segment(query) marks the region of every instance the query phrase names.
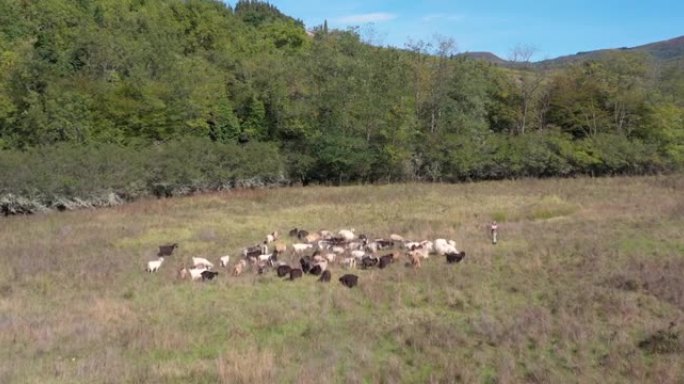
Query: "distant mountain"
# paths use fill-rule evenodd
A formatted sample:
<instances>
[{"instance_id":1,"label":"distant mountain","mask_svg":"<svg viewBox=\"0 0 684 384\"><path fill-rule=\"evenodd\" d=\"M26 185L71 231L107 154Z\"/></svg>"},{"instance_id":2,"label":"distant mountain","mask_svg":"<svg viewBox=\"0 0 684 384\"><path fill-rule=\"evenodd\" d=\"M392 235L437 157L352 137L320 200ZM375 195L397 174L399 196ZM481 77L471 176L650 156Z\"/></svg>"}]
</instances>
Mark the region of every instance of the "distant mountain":
<instances>
[{"instance_id":1,"label":"distant mountain","mask_svg":"<svg viewBox=\"0 0 684 384\"><path fill-rule=\"evenodd\" d=\"M490 52L465 52L458 55L459 56L463 56L478 60L489 62L494 64L505 65L509 63L507 60L505 60Z\"/></svg>"},{"instance_id":2,"label":"distant mountain","mask_svg":"<svg viewBox=\"0 0 684 384\"><path fill-rule=\"evenodd\" d=\"M543 60L535 63L536 65L555 66L560 66L580 61L600 59L604 54L611 52L622 51L641 52L650 55L654 60L662 62L667 62L684 59L684 36L680 36L672 39L647 44L634 47L628 47L605 49L582 52L572 55L563 56L552 59ZM511 61L505 60L489 52L466 52L459 55L489 62L495 64L508 67L514 67L518 65Z\"/></svg>"},{"instance_id":3,"label":"distant mountain","mask_svg":"<svg viewBox=\"0 0 684 384\"><path fill-rule=\"evenodd\" d=\"M680 36L672 39L653 43L631 48L633 50L643 51L660 60L674 60L684 58L684 36Z\"/></svg>"},{"instance_id":4,"label":"distant mountain","mask_svg":"<svg viewBox=\"0 0 684 384\"><path fill-rule=\"evenodd\" d=\"M684 58L684 36L680 36L669 40L651 43L634 47L626 47L610 49L605 49L583 52L579 52L574 55L563 56L553 59L541 61L539 64L544 65L561 65L579 61L599 59L603 55L610 52L622 51L639 52L647 54L657 61L671 61Z\"/></svg>"}]
</instances>

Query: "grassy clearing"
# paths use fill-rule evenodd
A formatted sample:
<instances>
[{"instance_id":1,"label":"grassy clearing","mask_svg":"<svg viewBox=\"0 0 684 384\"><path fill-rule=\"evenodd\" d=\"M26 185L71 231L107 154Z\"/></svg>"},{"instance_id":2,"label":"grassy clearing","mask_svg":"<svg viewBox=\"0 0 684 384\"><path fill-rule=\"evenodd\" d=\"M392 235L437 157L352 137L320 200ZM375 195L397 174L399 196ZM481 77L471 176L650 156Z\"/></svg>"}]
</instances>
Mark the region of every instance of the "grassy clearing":
<instances>
[{"instance_id":1,"label":"grassy clearing","mask_svg":"<svg viewBox=\"0 0 684 384\"><path fill-rule=\"evenodd\" d=\"M214 382L237 383L278 382L319 383L479 382L483 383L548 382L643 382L680 383L684 381L684 231L684 177L504 181L454 185L401 185L292 188L224 193L164 200L146 200L116 208L3 219L0 223L0 378L1 383L163 383ZM220 276L216 282L195 284L176 280L176 270L196 255L214 259L256 242L274 229L284 232L295 226L311 229L353 227L359 232L380 236L395 232L414 239L451 237L469 254L464 263L448 267L442 258L431 258L419 272L394 264L388 270L359 271L360 286L350 291L335 282L324 286L307 277L295 282L281 281L273 275ZM155 256L157 244L179 241L180 251L166 262L156 276L143 273L144 263ZM494 218L500 222L500 244L491 246L485 225Z\"/></svg>"}]
</instances>

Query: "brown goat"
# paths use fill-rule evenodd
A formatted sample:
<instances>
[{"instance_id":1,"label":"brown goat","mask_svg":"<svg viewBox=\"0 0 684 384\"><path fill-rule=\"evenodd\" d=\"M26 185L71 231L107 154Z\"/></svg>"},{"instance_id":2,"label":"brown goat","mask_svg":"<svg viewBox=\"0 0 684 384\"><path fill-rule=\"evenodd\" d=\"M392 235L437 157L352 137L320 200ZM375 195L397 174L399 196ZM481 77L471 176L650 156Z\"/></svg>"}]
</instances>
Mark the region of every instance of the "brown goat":
<instances>
[{"instance_id":1,"label":"brown goat","mask_svg":"<svg viewBox=\"0 0 684 384\"><path fill-rule=\"evenodd\" d=\"M416 252L415 250L410 252L407 255L411 264L414 268L421 268L421 258L422 258L419 252Z\"/></svg>"},{"instance_id":2,"label":"brown goat","mask_svg":"<svg viewBox=\"0 0 684 384\"><path fill-rule=\"evenodd\" d=\"M246 268L246 262L243 258L243 260L240 260L233 268L232 272L233 276L238 276L243 273L245 266Z\"/></svg>"}]
</instances>

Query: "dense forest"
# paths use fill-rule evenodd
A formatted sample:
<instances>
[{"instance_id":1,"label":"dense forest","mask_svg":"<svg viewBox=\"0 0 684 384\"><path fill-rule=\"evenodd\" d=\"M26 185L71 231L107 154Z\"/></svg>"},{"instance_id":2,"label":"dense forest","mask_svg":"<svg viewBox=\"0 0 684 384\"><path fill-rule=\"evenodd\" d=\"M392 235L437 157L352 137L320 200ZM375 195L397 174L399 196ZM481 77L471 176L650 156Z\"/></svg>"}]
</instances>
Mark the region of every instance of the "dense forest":
<instances>
[{"instance_id":1,"label":"dense forest","mask_svg":"<svg viewBox=\"0 0 684 384\"><path fill-rule=\"evenodd\" d=\"M684 60L657 61L642 52L607 52L592 60L545 68L522 61L514 67L503 67L457 54L454 40L414 41L400 49L367 44L357 29L333 31L324 24L306 32L303 23L265 2L242 0L233 7L216 0L0 0L0 190L5 207L20 197L60 207L59 199L90 199L115 194L119 199L148 194L166 195L247 185L295 182L336 183L416 180L445 181L553 176L635 174L675 171L684 165Z\"/></svg>"}]
</instances>

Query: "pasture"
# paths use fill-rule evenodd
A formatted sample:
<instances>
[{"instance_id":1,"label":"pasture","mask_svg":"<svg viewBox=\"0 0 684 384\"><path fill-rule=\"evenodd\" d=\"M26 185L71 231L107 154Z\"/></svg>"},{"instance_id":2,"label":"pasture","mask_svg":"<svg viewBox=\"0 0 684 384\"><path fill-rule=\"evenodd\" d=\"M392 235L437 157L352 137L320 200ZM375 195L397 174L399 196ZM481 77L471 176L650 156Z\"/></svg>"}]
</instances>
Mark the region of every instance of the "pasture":
<instances>
[{"instance_id":1,"label":"pasture","mask_svg":"<svg viewBox=\"0 0 684 384\"><path fill-rule=\"evenodd\" d=\"M141 201L113 208L0 219L0 382L7 383L494 383L684 382L684 176L508 181L459 184L405 184L370 186L289 188L218 193L181 198ZM397 262L384 269L357 270L358 286L348 290L336 280L347 271L333 264L331 283L319 283L312 275L293 281L280 280L273 271L261 276L249 271L235 278L224 268L214 281L194 282L177 279L177 271L195 255L218 263L219 256L231 254L231 265L240 258L239 251L277 229L289 246L288 229L295 228L339 230L352 227L372 238L397 233L411 240L450 238L468 255L460 264L447 264L444 257L433 256L415 270ZM143 271L148 261L155 259L159 244L176 243L180 246L153 275ZM486 227L492 219L499 223L499 243L492 246Z\"/></svg>"}]
</instances>

